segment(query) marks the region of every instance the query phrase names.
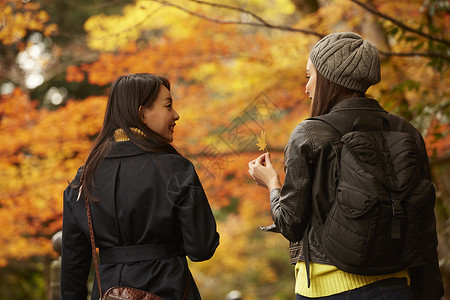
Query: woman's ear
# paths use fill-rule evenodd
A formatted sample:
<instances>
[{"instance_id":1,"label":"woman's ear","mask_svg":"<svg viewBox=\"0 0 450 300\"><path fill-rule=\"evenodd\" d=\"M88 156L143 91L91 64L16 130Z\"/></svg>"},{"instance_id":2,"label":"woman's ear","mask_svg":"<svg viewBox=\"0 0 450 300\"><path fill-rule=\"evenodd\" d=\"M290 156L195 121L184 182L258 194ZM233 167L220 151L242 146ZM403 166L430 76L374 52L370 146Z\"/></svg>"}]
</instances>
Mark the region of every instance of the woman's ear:
<instances>
[{"instance_id":1,"label":"woman's ear","mask_svg":"<svg viewBox=\"0 0 450 300\"><path fill-rule=\"evenodd\" d=\"M145 118L143 110L144 110L144 108L141 104L141 106L139 106L139 114L141 121L145 123Z\"/></svg>"}]
</instances>

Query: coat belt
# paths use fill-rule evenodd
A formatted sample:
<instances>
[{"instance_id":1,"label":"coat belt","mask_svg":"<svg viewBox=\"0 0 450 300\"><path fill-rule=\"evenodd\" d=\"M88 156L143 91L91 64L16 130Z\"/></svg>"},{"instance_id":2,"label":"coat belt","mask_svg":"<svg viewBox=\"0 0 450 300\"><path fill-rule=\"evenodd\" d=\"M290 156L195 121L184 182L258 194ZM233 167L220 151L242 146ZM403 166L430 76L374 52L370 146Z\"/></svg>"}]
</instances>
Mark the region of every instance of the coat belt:
<instances>
[{"instance_id":1,"label":"coat belt","mask_svg":"<svg viewBox=\"0 0 450 300\"><path fill-rule=\"evenodd\" d=\"M148 244L138 245L120 246L100 249L99 253L100 259L100 264L112 264L133 262L151 260L167 258L184 255L184 253L180 246L175 244L157 243L159 244Z\"/></svg>"}]
</instances>

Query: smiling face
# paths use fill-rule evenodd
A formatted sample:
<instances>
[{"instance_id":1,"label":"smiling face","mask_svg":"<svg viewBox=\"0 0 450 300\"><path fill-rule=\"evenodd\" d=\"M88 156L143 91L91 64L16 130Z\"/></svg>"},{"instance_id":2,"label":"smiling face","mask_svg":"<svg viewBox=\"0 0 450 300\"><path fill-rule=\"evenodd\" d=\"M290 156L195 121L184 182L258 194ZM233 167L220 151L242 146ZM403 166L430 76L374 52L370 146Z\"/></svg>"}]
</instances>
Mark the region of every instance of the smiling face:
<instances>
[{"instance_id":1,"label":"smiling face","mask_svg":"<svg viewBox=\"0 0 450 300\"><path fill-rule=\"evenodd\" d=\"M174 110L172 98L169 90L164 86L162 84L158 93L157 97L150 106L141 106L139 109L140 115L142 122L146 124L150 129L157 133L162 137L169 142L173 142L173 136L175 124L179 117L178 113Z\"/></svg>"},{"instance_id":2,"label":"smiling face","mask_svg":"<svg viewBox=\"0 0 450 300\"><path fill-rule=\"evenodd\" d=\"M306 77L308 80L307 84L306 85L306 90L305 92L312 101L314 100L315 89L316 85L316 69L312 63L310 59L308 59L306 70Z\"/></svg>"}]
</instances>

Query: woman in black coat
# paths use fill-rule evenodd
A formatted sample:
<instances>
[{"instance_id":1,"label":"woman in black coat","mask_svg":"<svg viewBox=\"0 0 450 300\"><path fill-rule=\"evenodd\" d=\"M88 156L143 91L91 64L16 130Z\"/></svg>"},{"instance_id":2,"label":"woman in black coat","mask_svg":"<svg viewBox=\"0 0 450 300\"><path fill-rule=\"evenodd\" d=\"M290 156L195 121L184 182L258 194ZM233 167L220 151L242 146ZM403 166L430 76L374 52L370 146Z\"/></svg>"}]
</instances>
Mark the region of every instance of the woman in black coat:
<instances>
[{"instance_id":1,"label":"woman in black coat","mask_svg":"<svg viewBox=\"0 0 450 300\"><path fill-rule=\"evenodd\" d=\"M120 77L112 84L102 129L83 167L79 169L75 178L64 192L61 286L61 297L65 300L85 300L87 296L87 280L91 264L92 254L84 196L90 201L96 247L99 251L100 260L99 269L102 294L111 286L127 286L149 291L165 299L182 299L188 285L188 299L202 299L188 268L186 255L193 261L204 261L212 257L219 242L219 235L216 231L216 223L206 196L192 163L177 152L171 145L175 124L180 117L173 107L169 83L164 77L148 74L135 74ZM96 279L92 289L92 299L99 299Z\"/></svg>"}]
</instances>

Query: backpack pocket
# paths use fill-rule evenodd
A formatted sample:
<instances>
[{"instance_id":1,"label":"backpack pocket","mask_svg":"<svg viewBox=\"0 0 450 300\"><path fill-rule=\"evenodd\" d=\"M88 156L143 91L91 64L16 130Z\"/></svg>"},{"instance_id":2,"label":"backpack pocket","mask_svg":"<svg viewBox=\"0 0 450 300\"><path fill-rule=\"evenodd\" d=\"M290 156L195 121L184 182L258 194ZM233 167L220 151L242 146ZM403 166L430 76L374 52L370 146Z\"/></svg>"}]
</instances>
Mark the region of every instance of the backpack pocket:
<instances>
[{"instance_id":1,"label":"backpack pocket","mask_svg":"<svg viewBox=\"0 0 450 300\"><path fill-rule=\"evenodd\" d=\"M417 254L418 249L421 249L421 246L429 231L435 231L435 218L434 214L435 196L435 189L432 183L427 179L422 179L408 196L405 197L404 206L408 226L408 230L406 232L406 242L405 249L402 260L410 263Z\"/></svg>"},{"instance_id":2,"label":"backpack pocket","mask_svg":"<svg viewBox=\"0 0 450 300\"><path fill-rule=\"evenodd\" d=\"M327 257L339 268L339 264L351 266L360 266L365 264L371 250L377 228L377 221L379 220L380 204L379 199L375 198L365 191L357 187L341 181L338 187L335 202L332 206L323 229L322 238L322 246ZM339 261L333 258L339 258Z\"/></svg>"},{"instance_id":3,"label":"backpack pocket","mask_svg":"<svg viewBox=\"0 0 450 300\"><path fill-rule=\"evenodd\" d=\"M416 186L409 196L407 196L405 201L407 205L414 208L419 213L423 215L430 214L434 213L435 199L435 189L433 185L430 180L426 179L422 179Z\"/></svg>"}]
</instances>

